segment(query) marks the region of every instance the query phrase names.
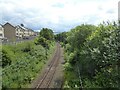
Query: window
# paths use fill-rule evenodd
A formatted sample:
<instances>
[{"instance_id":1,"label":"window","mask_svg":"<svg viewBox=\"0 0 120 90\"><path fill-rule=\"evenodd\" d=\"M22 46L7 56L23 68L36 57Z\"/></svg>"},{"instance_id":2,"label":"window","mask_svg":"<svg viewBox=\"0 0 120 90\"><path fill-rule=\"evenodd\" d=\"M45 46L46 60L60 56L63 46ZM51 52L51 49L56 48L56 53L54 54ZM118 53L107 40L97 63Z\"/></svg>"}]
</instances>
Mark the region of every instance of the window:
<instances>
[{"instance_id":1,"label":"window","mask_svg":"<svg viewBox=\"0 0 120 90\"><path fill-rule=\"evenodd\" d=\"M1 33L0 36L3 36Z\"/></svg>"},{"instance_id":2,"label":"window","mask_svg":"<svg viewBox=\"0 0 120 90\"><path fill-rule=\"evenodd\" d=\"M1 29L0 27L0 31L3 31L2 27Z\"/></svg>"}]
</instances>

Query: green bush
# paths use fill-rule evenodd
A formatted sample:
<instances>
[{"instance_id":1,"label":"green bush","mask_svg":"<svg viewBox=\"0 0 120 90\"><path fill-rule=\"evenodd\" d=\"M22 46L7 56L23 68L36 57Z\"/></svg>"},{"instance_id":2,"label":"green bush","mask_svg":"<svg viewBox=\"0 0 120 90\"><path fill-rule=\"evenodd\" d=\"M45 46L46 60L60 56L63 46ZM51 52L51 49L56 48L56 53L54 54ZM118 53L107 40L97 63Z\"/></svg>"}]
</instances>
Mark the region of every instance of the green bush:
<instances>
[{"instance_id":1,"label":"green bush","mask_svg":"<svg viewBox=\"0 0 120 90\"><path fill-rule=\"evenodd\" d=\"M47 42L50 42L43 37L39 36L40 37L36 39L35 42L36 45L41 45L45 48L49 49L49 43Z\"/></svg>"},{"instance_id":2,"label":"green bush","mask_svg":"<svg viewBox=\"0 0 120 90\"><path fill-rule=\"evenodd\" d=\"M3 68L8 65L10 65L12 61L11 60L10 56L9 55L5 49L2 49L2 66Z\"/></svg>"},{"instance_id":3,"label":"green bush","mask_svg":"<svg viewBox=\"0 0 120 90\"><path fill-rule=\"evenodd\" d=\"M6 65L3 69L2 74L2 85L4 89L7 88L5 89L12 88L28 88L31 83L36 77L41 70L43 66L46 62L47 60L51 55L54 49L54 47L55 43L53 42L51 43L50 48L48 51L48 55L46 59L45 50L45 48L40 45L35 45L34 42L24 42L26 43L22 43L15 45L6 45L4 46L3 44L3 52L5 52L1 55L4 57L4 62L8 64L7 65L5 64ZM8 60L11 60L10 66Z\"/></svg>"},{"instance_id":4,"label":"green bush","mask_svg":"<svg viewBox=\"0 0 120 90\"><path fill-rule=\"evenodd\" d=\"M28 52L32 50L34 46L34 44L30 42L26 42L25 44L21 44L21 46L19 45L21 49L21 51L26 52Z\"/></svg>"},{"instance_id":5,"label":"green bush","mask_svg":"<svg viewBox=\"0 0 120 90\"><path fill-rule=\"evenodd\" d=\"M66 63L68 63L71 65L73 64L72 68L74 68L73 71L73 72L76 76L76 78L80 76L79 75L77 68L74 66L78 66L79 68L81 78L83 83L83 87L91 87L95 88L100 87L111 87L118 88L119 79L118 68L119 64L118 63L119 59L119 55L120 53L118 51L120 46L119 37L120 35L119 30L117 24L113 23L109 23L108 25L104 24L101 24L96 27L92 27L88 25L80 26L77 27L71 30L68 34L68 39L67 37L68 43L66 46L66 53L68 53L69 57ZM68 69L65 69L68 74L70 74ZM76 58L77 63L74 63L74 61ZM67 80L69 84L70 83L67 77L66 82ZM71 83L69 87L73 87L74 85L71 86ZM74 49L72 49L68 48L70 47ZM75 59L73 58L76 57ZM67 68L66 66L65 68Z\"/></svg>"}]
</instances>

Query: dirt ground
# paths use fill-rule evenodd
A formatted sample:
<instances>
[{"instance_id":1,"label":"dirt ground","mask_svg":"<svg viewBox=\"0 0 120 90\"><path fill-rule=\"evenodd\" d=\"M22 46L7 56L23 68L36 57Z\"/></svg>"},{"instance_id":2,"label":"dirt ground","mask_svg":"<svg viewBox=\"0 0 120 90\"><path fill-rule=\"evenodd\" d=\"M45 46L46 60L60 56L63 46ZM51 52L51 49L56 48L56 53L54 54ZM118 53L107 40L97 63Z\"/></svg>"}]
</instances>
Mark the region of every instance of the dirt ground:
<instances>
[{"instance_id":1,"label":"dirt ground","mask_svg":"<svg viewBox=\"0 0 120 90\"><path fill-rule=\"evenodd\" d=\"M55 73L54 77L50 86L50 88L61 88L64 80L63 76L64 78L64 71L63 73L64 66L63 68L64 60L63 49L61 47L60 59L58 65L56 69L57 69Z\"/></svg>"}]
</instances>

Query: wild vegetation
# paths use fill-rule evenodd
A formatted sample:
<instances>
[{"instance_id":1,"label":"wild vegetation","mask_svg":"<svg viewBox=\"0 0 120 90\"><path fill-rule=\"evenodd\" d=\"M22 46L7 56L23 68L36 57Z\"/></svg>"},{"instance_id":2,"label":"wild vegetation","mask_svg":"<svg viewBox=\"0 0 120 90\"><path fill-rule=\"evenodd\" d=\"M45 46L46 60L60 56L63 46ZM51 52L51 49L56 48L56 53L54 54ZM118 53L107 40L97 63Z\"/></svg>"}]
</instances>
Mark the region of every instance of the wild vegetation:
<instances>
[{"instance_id":1,"label":"wild vegetation","mask_svg":"<svg viewBox=\"0 0 120 90\"><path fill-rule=\"evenodd\" d=\"M3 66L2 73L2 88L7 90L7 88L28 88L32 82L36 77L39 73L43 66L46 62L51 56L53 51L54 51L55 47L55 42L50 40L55 38L53 37L50 39L48 39L54 33L50 33L51 35L49 35L46 39L44 36L40 36L36 39L32 41L28 41L23 43L21 43L14 45L3 45L2 48L2 68ZM43 43L46 43L47 41L48 48L45 48ZM44 41L45 42L41 42L41 37ZM45 33L49 32L49 28L48 31ZM41 30L40 34L42 32ZM46 54L47 52L47 56Z\"/></svg>"},{"instance_id":2,"label":"wild vegetation","mask_svg":"<svg viewBox=\"0 0 120 90\"><path fill-rule=\"evenodd\" d=\"M63 36L62 39L67 42L67 44L63 42L64 43L65 53L64 57L66 62L64 66L65 68L65 79L64 88L117 88L119 87L120 77L119 73L120 73L119 67L120 65L119 61L120 55L120 31L118 27L118 24L114 22L112 23L108 22L106 23L104 22L103 24L99 24L98 26L83 24L72 29L68 32L66 32L66 36L64 37L62 33L62 35L60 34L56 36L58 37Z\"/></svg>"},{"instance_id":3,"label":"wild vegetation","mask_svg":"<svg viewBox=\"0 0 120 90\"><path fill-rule=\"evenodd\" d=\"M64 32L56 35L54 37L52 30L47 28L43 28L40 32L38 37L33 41L22 43L15 45L3 45L2 50L2 65L3 69L2 74L2 80L3 80L2 84L4 89L9 88L23 88L28 87L38 74L43 66L54 50L55 44L55 40L60 42L62 46L63 46L65 51L64 55L65 63L64 68L65 77L64 88L116 88L120 87L119 85L120 79L120 74L119 76L120 70L119 71L120 64L119 60L120 56L120 31L117 23L115 22L110 23L110 22L105 23L104 21L104 23L97 26L85 24L83 24L72 29L68 32Z\"/></svg>"}]
</instances>

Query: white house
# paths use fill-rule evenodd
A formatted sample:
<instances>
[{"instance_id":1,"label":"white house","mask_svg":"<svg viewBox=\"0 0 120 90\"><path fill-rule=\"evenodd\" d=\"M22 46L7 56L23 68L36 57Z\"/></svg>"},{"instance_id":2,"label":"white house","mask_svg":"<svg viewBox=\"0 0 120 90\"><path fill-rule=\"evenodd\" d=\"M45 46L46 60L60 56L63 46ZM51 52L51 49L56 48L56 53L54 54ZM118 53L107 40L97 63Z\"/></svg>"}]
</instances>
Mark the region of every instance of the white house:
<instances>
[{"instance_id":1,"label":"white house","mask_svg":"<svg viewBox=\"0 0 120 90\"><path fill-rule=\"evenodd\" d=\"M4 39L4 27L3 29L2 25L0 25L0 39Z\"/></svg>"},{"instance_id":2,"label":"white house","mask_svg":"<svg viewBox=\"0 0 120 90\"><path fill-rule=\"evenodd\" d=\"M16 36L18 39L22 39L24 35L24 30L21 26L17 25L16 28Z\"/></svg>"}]
</instances>

